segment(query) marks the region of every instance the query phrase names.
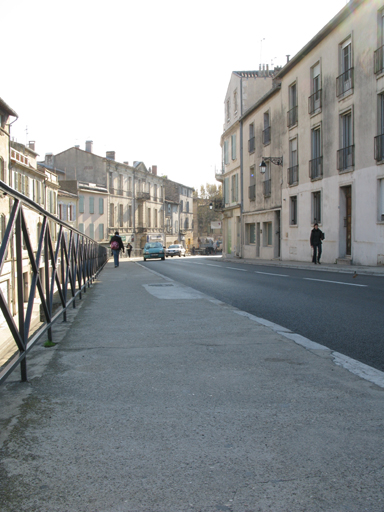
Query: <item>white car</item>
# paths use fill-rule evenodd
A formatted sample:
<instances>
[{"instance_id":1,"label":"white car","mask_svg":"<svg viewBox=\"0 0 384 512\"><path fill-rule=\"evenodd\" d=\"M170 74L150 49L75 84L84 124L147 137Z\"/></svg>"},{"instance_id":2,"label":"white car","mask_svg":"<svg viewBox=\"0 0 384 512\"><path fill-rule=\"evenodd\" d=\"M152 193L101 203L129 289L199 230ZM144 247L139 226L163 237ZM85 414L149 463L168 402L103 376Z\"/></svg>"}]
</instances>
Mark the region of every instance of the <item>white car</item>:
<instances>
[{"instance_id":1,"label":"white car","mask_svg":"<svg viewBox=\"0 0 384 512\"><path fill-rule=\"evenodd\" d=\"M186 251L184 247L180 244L173 244L168 247L166 251L166 257L171 256L169 257L177 256L181 257L186 255Z\"/></svg>"}]
</instances>

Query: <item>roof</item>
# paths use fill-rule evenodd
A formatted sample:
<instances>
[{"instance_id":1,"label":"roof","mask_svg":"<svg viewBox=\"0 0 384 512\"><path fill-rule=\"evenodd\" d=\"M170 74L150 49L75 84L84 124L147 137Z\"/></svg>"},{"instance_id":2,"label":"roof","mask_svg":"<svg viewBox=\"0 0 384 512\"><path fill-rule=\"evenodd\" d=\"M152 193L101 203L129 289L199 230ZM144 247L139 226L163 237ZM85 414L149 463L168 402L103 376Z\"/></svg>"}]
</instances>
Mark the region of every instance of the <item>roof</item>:
<instances>
[{"instance_id":1,"label":"roof","mask_svg":"<svg viewBox=\"0 0 384 512\"><path fill-rule=\"evenodd\" d=\"M92 192L103 193L108 193L108 189L100 185L99 185L92 183L83 182L79 181L78 184L78 189L92 191Z\"/></svg>"},{"instance_id":2,"label":"roof","mask_svg":"<svg viewBox=\"0 0 384 512\"><path fill-rule=\"evenodd\" d=\"M326 25L291 59L275 76L275 79L283 78L287 73L305 57L326 37L340 24L347 18L362 4L369 0L350 0L348 4Z\"/></svg>"},{"instance_id":3,"label":"roof","mask_svg":"<svg viewBox=\"0 0 384 512\"><path fill-rule=\"evenodd\" d=\"M60 188L58 191L58 195L61 196L63 196L71 198L76 198L78 197L77 194L75 194Z\"/></svg>"},{"instance_id":4,"label":"roof","mask_svg":"<svg viewBox=\"0 0 384 512\"><path fill-rule=\"evenodd\" d=\"M6 102L0 98L0 109L6 112L10 115L14 117L18 118L18 116L16 112L8 106Z\"/></svg>"}]
</instances>

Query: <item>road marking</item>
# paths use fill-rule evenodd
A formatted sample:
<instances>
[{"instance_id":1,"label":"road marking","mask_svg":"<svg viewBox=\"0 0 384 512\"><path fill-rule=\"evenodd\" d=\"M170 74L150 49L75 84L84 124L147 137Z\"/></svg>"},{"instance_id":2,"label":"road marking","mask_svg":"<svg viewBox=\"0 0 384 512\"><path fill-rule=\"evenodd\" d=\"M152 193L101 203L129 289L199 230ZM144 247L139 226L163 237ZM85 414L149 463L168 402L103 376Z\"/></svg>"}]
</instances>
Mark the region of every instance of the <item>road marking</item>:
<instances>
[{"instance_id":1,"label":"road marking","mask_svg":"<svg viewBox=\"0 0 384 512\"><path fill-rule=\"evenodd\" d=\"M222 268L222 266L221 265L211 264L207 263L206 265L208 266L212 266Z\"/></svg>"},{"instance_id":2,"label":"road marking","mask_svg":"<svg viewBox=\"0 0 384 512\"><path fill-rule=\"evenodd\" d=\"M302 278L305 280L317 281L327 283L338 284L351 286L362 287L367 287L367 285L351 283L340 282L336 281L324 280L312 278Z\"/></svg>"},{"instance_id":3,"label":"road marking","mask_svg":"<svg viewBox=\"0 0 384 512\"><path fill-rule=\"evenodd\" d=\"M226 268L235 270L240 271L247 272L247 271L246 269L242 269L231 267L224 267Z\"/></svg>"},{"instance_id":4,"label":"road marking","mask_svg":"<svg viewBox=\"0 0 384 512\"><path fill-rule=\"evenodd\" d=\"M255 271L255 273L267 275L270 275L284 277L289 277L289 275L286 275L274 273L263 272L259 271Z\"/></svg>"}]
</instances>

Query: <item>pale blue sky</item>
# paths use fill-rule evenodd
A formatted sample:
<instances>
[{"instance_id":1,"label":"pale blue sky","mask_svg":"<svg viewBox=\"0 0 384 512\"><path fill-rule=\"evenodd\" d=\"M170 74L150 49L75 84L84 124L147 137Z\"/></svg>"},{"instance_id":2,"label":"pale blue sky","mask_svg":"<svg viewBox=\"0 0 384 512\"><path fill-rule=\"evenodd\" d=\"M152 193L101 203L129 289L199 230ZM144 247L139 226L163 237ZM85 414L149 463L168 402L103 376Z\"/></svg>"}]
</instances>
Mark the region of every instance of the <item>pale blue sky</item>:
<instances>
[{"instance_id":1,"label":"pale blue sky","mask_svg":"<svg viewBox=\"0 0 384 512\"><path fill-rule=\"evenodd\" d=\"M18 113L19 119L12 125L12 135L20 142L36 140L36 149L42 160L47 152L57 153L77 144L84 150L86 140L93 140L95 153L104 156L106 151L115 150L117 161L143 160L147 166L157 165L159 174L167 174L171 179L197 188L202 184L215 182L214 169L220 167L221 154L219 142L224 120L223 102L232 70L258 69L260 63L282 65L286 62L286 54L294 55L346 4L346 0L324 0L316 4L307 0L276 0L272 2L243 0L196 0L192 2L171 0L109 0L67 0L60 5L52 0L0 0L2 25L2 75L0 96Z\"/></svg>"}]
</instances>

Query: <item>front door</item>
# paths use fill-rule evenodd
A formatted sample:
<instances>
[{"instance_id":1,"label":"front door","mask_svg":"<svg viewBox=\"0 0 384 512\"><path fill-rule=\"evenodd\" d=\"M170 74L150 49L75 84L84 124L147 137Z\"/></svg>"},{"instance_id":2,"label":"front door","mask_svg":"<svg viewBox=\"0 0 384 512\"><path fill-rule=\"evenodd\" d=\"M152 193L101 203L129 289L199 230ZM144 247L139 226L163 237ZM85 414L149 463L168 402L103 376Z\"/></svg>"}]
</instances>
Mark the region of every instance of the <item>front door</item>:
<instances>
[{"instance_id":1,"label":"front door","mask_svg":"<svg viewBox=\"0 0 384 512\"><path fill-rule=\"evenodd\" d=\"M352 207L351 186L345 188L346 202L346 215L345 219L346 233L346 255L350 256L352 247Z\"/></svg>"}]
</instances>

